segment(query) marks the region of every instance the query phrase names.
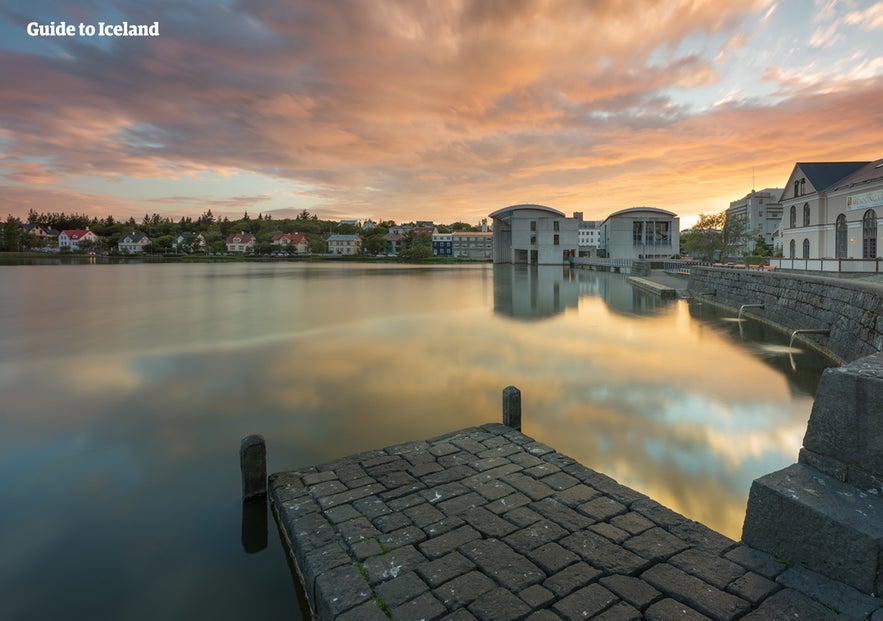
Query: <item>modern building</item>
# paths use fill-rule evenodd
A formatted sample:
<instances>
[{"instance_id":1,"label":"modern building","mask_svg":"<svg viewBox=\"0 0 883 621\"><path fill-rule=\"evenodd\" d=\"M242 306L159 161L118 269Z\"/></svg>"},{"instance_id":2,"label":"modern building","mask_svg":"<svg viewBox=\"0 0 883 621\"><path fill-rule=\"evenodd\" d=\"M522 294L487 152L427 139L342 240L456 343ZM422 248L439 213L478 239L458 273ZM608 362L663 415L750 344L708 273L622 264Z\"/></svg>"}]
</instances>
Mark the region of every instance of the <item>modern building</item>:
<instances>
[{"instance_id":1,"label":"modern building","mask_svg":"<svg viewBox=\"0 0 883 621\"><path fill-rule=\"evenodd\" d=\"M453 252L453 233L439 233L437 232L432 235L432 250L434 256L452 256Z\"/></svg>"},{"instance_id":2,"label":"modern building","mask_svg":"<svg viewBox=\"0 0 883 621\"><path fill-rule=\"evenodd\" d=\"M339 255L357 255L361 254L361 237L357 234L333 234L327 240L330 254Z\"/></svg>"},{"instance_id":3,"label":"modern building","mask_svg":"<svg viewBox=\"0 0 883 621\"><path fill-rule=\"evenodd\" d=\"M830 162L796 163L780 199L783 209L783 215L780 227L784 259L847 259L876 261L880 256L880 237L883 227L883 159L871 162ZM808 264L795 264L782 266L808 270Z\"/></svg>"},{"instance_id":4,"label":"modern building","mask_svg":"<svg viewBox=\"0 0 883 621\"><path fill-rule=\"evenodd\" d=\"M456 231L451 234L451 256L458 258L464 258L476 260L490 260L493 256L493 234L490 232L472 231Z\"/></svg>"},{"instance_id":5,"label":"modern building","mask_svg":"<svg viewBox=\"0 0 883 621\"><path fill-rule=\"evenodd\" d=\"M140 254L144 252L146 247L151 244L150 238L143 234L132 232L132 233L125 235L119 239L117 244L120 253L133 254Z\"/></svg>"},{"instance_id":6,"label":"modern building","mask_svg":"<svg viewBox=\"0 0 883 621\"><path fill-rule=\"evenodd\" d=\"M520 204L497 210L489 215L493 222L493 259L495 263L505 263L539 265L550 265L567 263L578 254L578 219L566 217L564 213L550 207L533 204Z\"/></svg>"},{"instance_id":7,"label":"modern building","mask_svg":"<svg viewBox=\"0 0 883 621\"><path fill-rule=\"evenodd\" d=\"M750 238L744 251L749 253L754 251L757 237L762 236L765 242L772 248L775 241L774 235L781 221L782 213L782 205L778 202L784 190L780 188L768 188L758 191L753 191L741 199L731 202L727 212L727 217L734 217L743 218L746 223L746 230Z\"/></svg>"},{"instance_id":8,"label":"modern building","mask_svg":"<svg viewBox=\"0 0 883 621\"><path fill-rule=\"evenodd\" d=\"M597 252L600 246L600 233L602 221L584 220L582 212L575 212L574 215L578 220L578 256L584 257L597 256Z\"/></svg>"},{"instance_id":9,"label":"modern building","mask_svg":"<svg viewBox=\"0 0 883 621\"><path fill-rule=\"evenodd\" d=\"M600 226L599 256L615 259L667 259L680 252L679 218L675 213L657 208L641 206L620 210L608 216Z\"/></svg>"}]
</instances>

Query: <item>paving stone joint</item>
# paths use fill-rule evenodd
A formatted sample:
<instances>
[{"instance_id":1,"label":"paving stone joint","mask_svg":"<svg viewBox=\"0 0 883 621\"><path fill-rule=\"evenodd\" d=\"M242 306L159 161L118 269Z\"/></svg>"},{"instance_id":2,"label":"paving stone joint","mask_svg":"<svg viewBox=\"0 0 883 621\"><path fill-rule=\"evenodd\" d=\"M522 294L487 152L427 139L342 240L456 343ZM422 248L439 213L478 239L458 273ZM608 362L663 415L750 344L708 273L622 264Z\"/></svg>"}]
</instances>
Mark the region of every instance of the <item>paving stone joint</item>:
<instances>
[{"instance_id":1,"label":"paving stone joint","mask_svg":"<svg viewBox=\"0 0 883 621\"><path fill-rule=\"evenodd\" d=\"M764 553L722 536L509 427L491 424L460 430L428 440L405 443L270 477L269 486L275 518L315 618L321 621L383 620L468 621L540 621L544 619L710 619L714 620L798 618L815 619L881 619L883 601L809 571L790 568Z\"/></svg>"}]
</instances>

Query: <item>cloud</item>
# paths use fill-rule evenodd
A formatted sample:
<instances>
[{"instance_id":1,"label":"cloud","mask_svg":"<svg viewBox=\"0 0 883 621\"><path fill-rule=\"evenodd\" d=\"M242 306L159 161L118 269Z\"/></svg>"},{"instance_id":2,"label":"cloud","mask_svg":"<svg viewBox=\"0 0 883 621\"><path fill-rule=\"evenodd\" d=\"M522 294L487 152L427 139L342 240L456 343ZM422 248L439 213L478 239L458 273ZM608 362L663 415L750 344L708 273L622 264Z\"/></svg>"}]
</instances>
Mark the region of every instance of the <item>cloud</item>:
<instances>
[{"instance_id":1,"label":"cloud","mask_svg":"<svg viewBox=\"0 0 883 621\"><path fill-rule=\"evenodd\" d=\"M237 209L262 192L234 192L227 198L169 192L137 199L125 194L127 178L198 180L202 174L242 170L259 178L294 181L311 186L303 207L321 206L331 212L411 219L453 212L452 219L474 218L523 198L600 216L630 204L645 203L681 210L687 204L743 194L748 188L712 176L731 166L732 154L756 149L755 135L778 131L764 123L783 119L770 102L729 97L725 106L701 114L671 93L711 88L720 82L721 63L711 57L745 46L745 22L771 13L777 5L764 1L726 5L710 1L682 2L451 2L416 3L303 1L284 5L268 0L245 0L236 4L185 2L149 6L119 1L108 5L129 22L161 20L161 38L101 41L73 38L35 51L0 50L3 83L19 86L0 90L0 123L6 156L16 162L39 161L39 172L8 168L7 181L18 183L80 176L121 180L117 202L136 203L135 212L160 204L179 210L199 209L209 197ZM765 74L796 107L811 83L783 67ZM879 63L866 59L860 84L852 74L832 84L857 95L878 90ZM792 134L793 144L780 168L820 147ZM726 150L717 141L721 123L737 119L751 128L728 137ZM869 132L860 112L853 127L842 127L844 146L856 132ZM76 19L100 19L99 9L86 7ZM698 38L712 51L709 57L691 46ZM656 194L645 182L646 178L662 184ZM290 206L265 200L267 209Z\"/></svg>"}]
</instances>

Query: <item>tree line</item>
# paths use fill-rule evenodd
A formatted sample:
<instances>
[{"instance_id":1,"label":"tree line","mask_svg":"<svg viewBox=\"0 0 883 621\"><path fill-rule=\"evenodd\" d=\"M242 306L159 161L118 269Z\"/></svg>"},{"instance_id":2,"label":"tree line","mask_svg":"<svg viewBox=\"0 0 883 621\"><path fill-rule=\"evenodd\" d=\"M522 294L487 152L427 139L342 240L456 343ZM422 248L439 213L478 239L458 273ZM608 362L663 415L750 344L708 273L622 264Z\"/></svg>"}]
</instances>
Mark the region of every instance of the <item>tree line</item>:
<instances>
[{"instance_id":1,"label":"tree line","mask_svg":"<svg viewBox=\"0 0 883 621\"><path fill-rule=\"evenodd\" d=\"M114 251L118 240L127 234L134 233L146 235L151 241L149 251L162 253L172 251L174 238L183 233L202 234L208 252L226 252L225 241L228 235L241 232L254 234L256 238L256 252L263 253L279 249L270 243L273 235L280 233L301 233L307 235L312 253L327 253L327 237L333 234L361 234L363 251L373 254L385 253L386 242L382 239L396 223L390 220L380 222L375 227L363 230L357 225L322 219L305 209L294 218L274 219L271 214L258 213L257 217L251 217L247 210L240 219L231 220L227 217L216 217L209 208L195 219L185 216L177 220L155 213L147 214L139 221L132 217L121 221L110 215L104 218L90 217L84 214L59 212L38 212L32 209L25 220L9 215L0 230L0 251L16 251L40 248L44 242L35 235L25 233L20 228L22 224L35 224L45 229L66 230L90 230L101 239L95 250ZM427 246L431 257L431 240L415 239L423 236L406 235L400 247L417 258L423 255ZM478 228L463 222L457 222L449 226L436 226L441 233L454 230L478 230Z\"/></svg>"}]
</instances>

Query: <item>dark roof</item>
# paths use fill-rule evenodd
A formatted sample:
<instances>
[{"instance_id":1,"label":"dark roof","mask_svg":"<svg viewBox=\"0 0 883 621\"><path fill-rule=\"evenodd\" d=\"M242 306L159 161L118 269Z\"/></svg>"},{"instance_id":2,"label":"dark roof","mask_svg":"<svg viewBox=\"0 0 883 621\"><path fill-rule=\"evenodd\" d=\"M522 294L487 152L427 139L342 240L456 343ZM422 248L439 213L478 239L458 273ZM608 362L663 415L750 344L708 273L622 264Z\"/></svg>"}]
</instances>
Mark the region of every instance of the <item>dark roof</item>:
<instances>
[{"instance_id":1,"label":"dark roof","mask_svg":"<svg viewBox=\"0 0 883 621\"><path fill-rule=\"evenodd\" d=\"M836 183L836 187L831 189L838 189L852 184L856 185L873 181L883 178L883 158L869 163L859 169Z\"/></svg>"},{"instance_id":2,"label":"dark roof","mask_svg":"<svg viewBox=\"0 0 883 621\"><path fill-rule=\"evenodd\" d=\"M797 165L818 193L830 189L834 184L857 171L868 164L870 162L865 161L861 162L817 162L797 163Z\"/></svg>"}]
</instances>

